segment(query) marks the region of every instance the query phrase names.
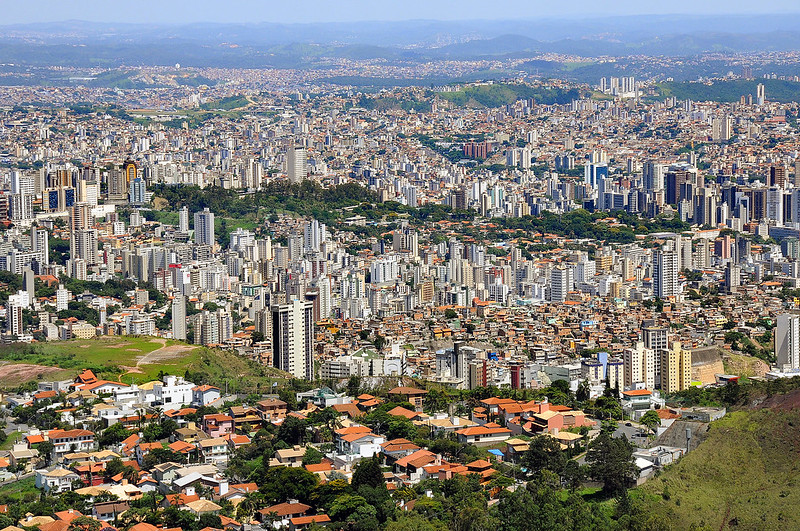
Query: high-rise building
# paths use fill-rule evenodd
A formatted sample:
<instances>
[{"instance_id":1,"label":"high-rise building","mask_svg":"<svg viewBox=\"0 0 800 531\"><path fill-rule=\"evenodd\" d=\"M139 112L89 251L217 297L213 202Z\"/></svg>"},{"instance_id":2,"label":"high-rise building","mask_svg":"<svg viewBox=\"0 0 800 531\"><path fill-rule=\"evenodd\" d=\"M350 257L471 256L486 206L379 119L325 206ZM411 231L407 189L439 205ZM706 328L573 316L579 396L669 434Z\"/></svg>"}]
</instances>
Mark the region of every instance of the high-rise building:
<instances>
[{"instance_id":1,"label":"high-rise building","mask_svg":"<svg viewBox=\"0 0 800 531\"><path fill-rule=\"evenodd\" d=\"M71 298L71 293L61 283L56 291L56 311L68 310L68 305Z\"/></svg>"},{"instance_id":2,"label":"high-rise building","mask_svg":"<svg viewBox=\"0 0 800 531\"><path fill-rule=\"evenodd\" d=\"M14 221L18 221L29 220L33 218L33 196L29 194L21 193L17 194L10 194L9 199L9 218Z\"/></svg>"},{"instance_id":3,"label":"high-rise building","mask_svg":"<svg viewBox=\"0 0 800 531\"><path fill-rule=\"evenodd\" d=\"M186 338L187 327L186 314L186 301L184 295L180 293L175 293L173 299L171 308L172 320L172 326L173 338L179 340L185 340Z\"/></svg>"},{"instance_id":4,"label":"high-rise building","mask_svg":"<svg viewBox=\"0 0 800 531\"><path fill-rule=\"evenodd\" d=\"M95 265L99 263L98 240L98 234L96 229L82 229L73 231L71 241L71 258L73 261L78 260L83 260L88 265Z\"/></svg>"},{"instance_id":5,"label":"high-rise building","mask_svg":"<svg viewBox=\"0 0 800 531\"><path fill-rule=\"evenodd\" d=\"M179 215L179 232L184 233L189 233L189 216L188 207L185 206L180 209Z\"/></svg>"},{"instance_id":6,"label":"high-rise building","mask_svg":"<svg viewBox=\"0 0 800 531\"><path fill-rule=\"evenodd\" d=\"M732 135L732 121L730 116L725 116L721 117L717 117L712 120L712 142L726 142L730 140Z\"/></svg>"},{"instance_id":7,"label":"high-rise building","mask_svg":"<svg viewBox=\"0 0 800 531\"><path fill-rule=\"evenodd\" d=\"M800 315L787 313L778 316L775 331L774 345L777 361L778 369L784 371L789 370L800 369Z\"/></svg>"},{"instance_id":8,"label":"high-rise building","mask_svg":"<svg viewBox=\"0 0 800 531\"><path fill-rule=\"evenodd\" d=\"M40 254L40 263L47 266L50 262L49 257L49 239L48 230L41 228L33 227L31 231L31 238L32 250Z\"/></svg>"},{"instance_id":9,"label":"high-rise building","mask_svg":"<svg viewBox=\"0 0 800 531\"><path fill-rule=\"evenodd\" d=\"M296 378L314 380L313 346L314 342L313 327L313 303L296 299L287 304L272 306L272 336L273 364L276 368L290 373Z\"/></svg>"},{"instance_id":10,"label":"high-rise building","mask_svg":"<svg viewBox=\"0 0 800 531\"><path fill-rule=\"evenodd\" d=\"M91 229L94 224L94 219L91 213L91 209L88 203L75 203L69 211L69 226L71 231Z\"/></svg>"},{"instance_id":11,"label":"high-rise building","mask_svg":"<svg viewBox=\"0 0 800 531\"><path fill-rule=\"evenodd\" d=\"M670 348L665 348L658 351L660 355L660 387L662 392L667 393L673 393L685 390L689 388L691 384L692 355L691 350L683 349L680 342L676 341L670 345Z\"/></svg>"},{"instance_id":12,"label":"high-rise building","mask_svg":"<svg viewBox=\"0 0 800 531\"><path fill-rule=\"evenodd\" d=\"M194 239L197 244L213 245L215 241L214 232L214 214L206 207L203 211L194 213Z\"/></svg>"},{"instance_id":13,"label":"high-rise building","mask_svg":"<svg viewBox=\"0 0 800 531\"><path fill-rule=\"evenodd\" d=\"M23 318L22 313L24 308L28 306L27 294L24 292L18 292L17 294L11 295L8 298L6 306L6 324L7 332L11 335L20 336L23 332Z\"/></svg>"},{"instance_id":14,"label":"high-rise building","mask_svg":"<svg viewBox=\"0 0 800 531\"><path fill-rule=\"evenodd\" d=\"M320 251L321 246L327 239L327 230L325 225L316 220L312 220L305 224L304 233L304 251L315 253Z\"/></svg>"},{"instance_id":15,"label":"high-rise building","mask_svg":"<svg viewBox=\"0 0 800 531\"><path fill-rule=\"evenodd\" d=\"M287 177L290 183L298 183L303 181L307 176L307 153L305 147L291 146L287 152Z\"/></svg>"},{"instance_id":16,"label":"high-rise building","mask_svg":"<svg viewBox=\"0 0 800 531\"><path fill-rule=\"evenodd\" d=\"M625 349L623 353L624 386L627 387L639 383L643 384L646 388L651 390L655 388L655 355L653 349L646 348L643 342L639 341L634 347Z\"/></svg>"},{"instance_id":17,"label":"high-rise building","mask_svg":"<svg viewBox=\"0 0 800 531\"><path fill-rule=\"evenodd\" d=\"M651 161L647 161L643 167L643 185L646 191L651 192L664 189L664 176L666 165L655 163Z\"/></svg>"},{"instance_id":18,"label":"high-rise building","mask_svg":"<svg viewBox=\"0 0 800 531\"><path fill-rule=\"evenodd\" d=\"M678 256L676 252L669 250L660 249L653 252L653 275L652 277L654 296L661 299L672 297L679 295L678 272Z\"/></svg>"},{"instance_id":19,"label":"high-rise building","mask_svg":"<svg viewBox=\"0 0 800 531\"><path fill-rule=\"evenodd\" d=\"M108 176L107 196L110 201L124 201L128 199L129 183L126 179L127 172L117 169L110 169Z\"/></svg>"},{"instance_id":20,"label":"high-rise building","mask_svg":"<svg viewBox=\"0 0 800 531\"><path fill-rule=\"evenodd\" d=\"M138 206L144 205L146 201L146 185L144 179L140 178L137 178L130 182L129 191L129 202L131 205Z\"/></svg>"},{"instance_id":21,"label":"high-rise building","mask_svg":"<svg viewBox=\"0 0 800 531\"><path fill-rule=\"evenodd\" d=\"M786 167L782 166L776 166L772 165L774 166L770 166L770 172L768 186L776 186L780 188L785 188L786 183L788 182L787 175L787 171Z\"/></svg>"},{"instance_id":22,"label":"high-rise building","mask_svg":"<svg viewBox=\"0 0 800 531\"><path fill-rule=\"evenodd\" d=\"M29 301L32 305L35 300L35 291L34 272L28 267L24 267L22 272L23 276L23 285L24 291L28 294Z\"/></svg>"},{"instance_id":23,"label":"high-rise building","mask_svg":"<svg viewBox=\"0 0 800 531\"><path fill-rule=\"evenodd\" d=\"M556 268L551 272L550 299L552 301L562 302L566 300L568 292L572 290L574 286L573 271L572 266L561 266Z\"/></svg>"},{"instance_id":24,"label":"high-rise building","mask_svg":"<svg viewBox=\"0 0 800 531\"><path fill-rule=\"evenodd\" d=\"M757 86L757 91L756 95L757 99L757 104L760 105L764 105L766 101L765 94L765 85L761 83L760 82Z\"/></svg>"}]
</instances>

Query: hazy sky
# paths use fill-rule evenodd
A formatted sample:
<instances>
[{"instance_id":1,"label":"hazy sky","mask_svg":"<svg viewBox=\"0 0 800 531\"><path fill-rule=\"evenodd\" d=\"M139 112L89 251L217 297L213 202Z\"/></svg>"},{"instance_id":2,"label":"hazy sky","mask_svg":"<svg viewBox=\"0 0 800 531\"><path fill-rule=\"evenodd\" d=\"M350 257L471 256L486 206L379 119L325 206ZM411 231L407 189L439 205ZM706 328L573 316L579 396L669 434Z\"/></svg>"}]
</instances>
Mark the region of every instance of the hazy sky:
<instances>
[{"instance_id":1,"label":"hazy sky","mask_svg":"<svg viewBox=\"0 0 800 531\"><path fill-rule=\"evenodd\" d=\"M688 14L799 13L800 7L798 0L673 0L666 2L656 2L645 0L569 0L562 2L545 0L262 0L0 0L1 24L48 22L74 19L107 22L179 23L204 22L313 22L428 19L450 20L465 19L506 19L638 14Z\"/></svg>"}]
</instances>

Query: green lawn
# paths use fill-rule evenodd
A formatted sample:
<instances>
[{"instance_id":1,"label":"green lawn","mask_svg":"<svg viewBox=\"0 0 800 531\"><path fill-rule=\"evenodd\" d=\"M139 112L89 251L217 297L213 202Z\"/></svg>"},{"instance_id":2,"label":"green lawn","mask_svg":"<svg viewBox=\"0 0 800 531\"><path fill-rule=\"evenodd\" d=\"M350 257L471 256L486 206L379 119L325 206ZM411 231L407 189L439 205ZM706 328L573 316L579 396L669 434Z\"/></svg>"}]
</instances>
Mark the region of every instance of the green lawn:
<instances>
[{"instance_id":1,"label":"green lawn","mask_svg":"<svg viewBox=\"0 0 800 531\"><path fill-rule=\"evenodd\" d=\"M125 383L141 383L155 379L161 370L168 373L183 375L184 371L198 361L198 346L186 345L176 341L145 337L122 336L93 339L51 342L36 345L33 351L10 352L0 356L6 363L6 370L15 363L30 364L51 367L58 367L64 370L53 373L49 372L43 374L42 379L70 379L83 369L90 369L96 372L99 377L115 380L121 379ZM26 381L25 377L16 377L2 383L11 386L19 385ZM163 348L158 357L141 359L149 354ZM39 378L35 370L27 374L27 381ZM0 367L1 374L4 367Z\"/></svg>"},{"instance_id":2,"label":"green lawn","mask_svg":"<svg viewBox=\"0 0 800 531\"><path fill-rule=\"evenodd\" d=\"M0 444L0 450L11 450L12 447L23 438L23 433L16 431L18 432L12 432L2 444Z\"/></svg>"},{"instance_id":3,"label":"green lawn","mask_svg":"<svg viewBox=\"0 0 800 531\"><path fill-rule=\"evenodd\" d=\"M42 345L42 354L55 357L66 356L71 357L85 364L94 365L122 365L131 366L136 365L137 359L144 355L162 347L162 341L151 338L123 336L84 340L49 342ZM167 341L167 345L176 343Z\"/></svg>"}]
</instances>

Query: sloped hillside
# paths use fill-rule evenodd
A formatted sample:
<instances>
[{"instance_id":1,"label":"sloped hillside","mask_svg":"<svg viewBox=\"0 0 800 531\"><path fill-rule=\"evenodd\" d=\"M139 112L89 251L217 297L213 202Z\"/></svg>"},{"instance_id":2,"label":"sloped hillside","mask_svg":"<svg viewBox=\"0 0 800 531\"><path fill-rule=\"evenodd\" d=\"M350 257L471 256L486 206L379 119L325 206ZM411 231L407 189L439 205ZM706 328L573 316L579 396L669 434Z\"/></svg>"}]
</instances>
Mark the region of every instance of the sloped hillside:
<instances>
[{"instance_id":1,"label":"sloped hillside","mask_svg":"<svg viewBox=\"0 0 800 531\"><path fill-rule=\"evenodd\" d=\"M634 496L647 505L649 516L672 529L800 529L800 513L796 510L800 503L800 411L797 407L800 391L794 391L782 396L778 408L764 407L754 410L732 412L722 419L711 424L705 442L679 462L663 471L660 476L647 482Z\"/></svg>"}]
</instances>

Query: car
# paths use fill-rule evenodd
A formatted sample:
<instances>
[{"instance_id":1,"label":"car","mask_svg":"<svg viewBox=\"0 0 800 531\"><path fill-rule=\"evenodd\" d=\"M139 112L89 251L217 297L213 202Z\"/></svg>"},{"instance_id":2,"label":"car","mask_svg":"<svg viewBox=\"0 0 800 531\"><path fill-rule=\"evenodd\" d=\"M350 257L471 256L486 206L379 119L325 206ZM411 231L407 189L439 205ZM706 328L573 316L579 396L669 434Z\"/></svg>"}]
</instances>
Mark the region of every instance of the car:
<instances>
[{"instance_id":1,"label":"car","mask_svg":"<svg viewBox=\"0 0 800 531\"><path fill-rule=\"evenodd\" d=\"M626 422L625 425L627 427L632 427L632 424L630 422Z\"/></svg>"}]
</instances>

